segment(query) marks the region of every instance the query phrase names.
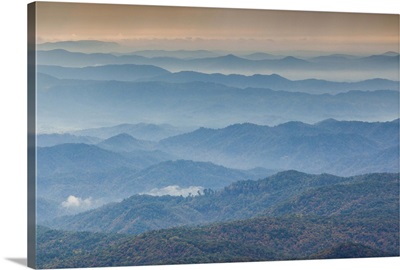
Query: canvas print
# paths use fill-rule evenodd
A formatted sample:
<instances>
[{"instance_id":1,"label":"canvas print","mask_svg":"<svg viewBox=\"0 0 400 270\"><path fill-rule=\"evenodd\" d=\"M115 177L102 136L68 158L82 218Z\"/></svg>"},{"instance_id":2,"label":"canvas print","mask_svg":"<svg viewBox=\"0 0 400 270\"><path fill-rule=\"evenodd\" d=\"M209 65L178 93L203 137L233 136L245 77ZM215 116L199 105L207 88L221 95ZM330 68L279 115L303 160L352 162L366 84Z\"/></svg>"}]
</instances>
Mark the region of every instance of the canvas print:
<instances>
[{"instance_id":1,"label":"canvas print","mask_svg":"<svg viewBox=\"0 0 400 270\"><path fill-rule=\"evenodd\" d=\"M211 263L399 256L399 15L313 12L96 4L37 2L29 5L28 53L29 61L28 117L29 215L29 266L35 268L59 268Z\"/></svg>"}]
</instances>

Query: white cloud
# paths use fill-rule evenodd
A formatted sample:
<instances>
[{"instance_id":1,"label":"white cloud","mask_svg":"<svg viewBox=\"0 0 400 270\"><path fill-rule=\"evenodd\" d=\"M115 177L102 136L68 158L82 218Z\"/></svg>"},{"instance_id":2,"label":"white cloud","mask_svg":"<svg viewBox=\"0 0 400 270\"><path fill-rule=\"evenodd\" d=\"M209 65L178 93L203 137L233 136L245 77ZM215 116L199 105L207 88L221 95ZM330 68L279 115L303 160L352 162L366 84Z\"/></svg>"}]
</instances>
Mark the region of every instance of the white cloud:
<instances>
[{"instance_id":1,"label":"white cloud","mask_svg":"<svg viewBox=\"0 0 400 270\"><path fill-rule=\"evenodd\" d=\"M70 209L83 208L87 208L91 207L92 203L92 198L88 198L84 199L70 195L67 199L67 200L61 203L62 207Z\"/></svg>"},{"instance_id":2,"label":"white cloud","mask_svg":"<svg viewBox=\"0 0 400 270\"><path fill-rule=\"evenodd\" d=\"M197 196L199 191L201 194L204 189L203 187L199 186L191 186L187 188L182 188L176 185L172 185L174 186L168 186L160 189L156 188L153 189L148 192L142 194L146 194L154 196L161 196L165 195L178 196L182 196L186 197L190 195Z\"/></svg>"}]
</instances>

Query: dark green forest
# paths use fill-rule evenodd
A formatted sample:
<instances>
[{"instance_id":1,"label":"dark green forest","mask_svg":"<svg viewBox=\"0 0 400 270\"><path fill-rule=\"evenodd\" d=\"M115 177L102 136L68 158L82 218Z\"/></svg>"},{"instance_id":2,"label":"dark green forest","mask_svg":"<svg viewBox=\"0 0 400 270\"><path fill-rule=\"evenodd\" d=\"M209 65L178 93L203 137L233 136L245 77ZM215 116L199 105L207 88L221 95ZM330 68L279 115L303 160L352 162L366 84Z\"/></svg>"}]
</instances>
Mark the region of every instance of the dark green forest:
<instances>
[{"instance_id":1,"label":"dark green forest","mask_svg":"<svg viewBox=\"0 0 400 270\"><path fill-rule=\"evenodd\" d=\"M370 174L345 178L326 174L313 175L292 171L287 171L256 181L241 181L233 183L220 191L206 190L202 195L186 197L135 195L121 202L112 204L73 216L56 219L51 225L56 230L41 226L38 230L38 267L43 268L84 267L105 266L195 263L254 261L275 260L399 256L399 187L398 174Z\"/></svg>"},{"instance_id":2,"label":"dark green forest","mask_svg":"<svg viewBox=\"0 0 400 270\"><path fill-rule=\"evenodd\" d=\"M285 171L257 181L239 181L232 184L219 191L206 189L203 195L187 197L175 196L163 196L135 195L123 200L119 203L114 203L86 212L75 215L58 218L43 224L57 229L85 231L139 234L146 231L186 225L206 224L212 222L247 219L258 216L280 216L296 214L303 215L333 216L346 215L365 217L386 216L398 216L398 174L370 174L353 177L339 177L327 174L314 175L293 171Z\"/></svg>"},{"instance_id":3,"label":"dark green forest","mask_svg":"<svg viewBox=\"0 0 400 270\"><path fill-rule=\"evenodd\" d=\"M324 258L399 256L398 230L399 231L398 219L394 217L390 219L368 218L360 219L356 218L303 216L294 215L279 218L263 217L231 222L214 224L200 227L181 227L152 231L136 236L117 234L108 234L81 232L64 232L40 228L38 234L39 250L38 265L42 268L93 267L104 266L196 263L229 262L277 260Z\"/></svg>"}]
</instances>

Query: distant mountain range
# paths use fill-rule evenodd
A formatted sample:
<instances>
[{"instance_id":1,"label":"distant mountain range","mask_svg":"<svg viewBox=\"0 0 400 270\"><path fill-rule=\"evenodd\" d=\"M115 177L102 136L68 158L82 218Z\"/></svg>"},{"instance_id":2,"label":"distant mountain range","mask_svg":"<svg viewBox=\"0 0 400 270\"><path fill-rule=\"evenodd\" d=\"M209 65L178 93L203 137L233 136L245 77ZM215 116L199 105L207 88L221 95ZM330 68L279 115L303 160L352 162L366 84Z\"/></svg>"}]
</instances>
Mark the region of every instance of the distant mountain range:
<instances>
[{"instance_id":1,"label":"distant mountain range","mask_svg":"<svg viewBox=\"0 0 400 270\"><path fill-rule=\"evenodd\" d=\"M100 138L105 139L124 133L129 135L140 140L154 141L158 141L169 137L181 134L194 130L194 128L186 127L188 128L177 127L166 124L159 124L140 123L136 124L122 124L114 126L94 128L79 130L72 132L73 134L81 136L85 136L96 137Z\"/></svg>"},{"instance_id":2,"label":"distant mountain range","mask_svg":"<svg viewBox=\"0 0 400 270\"><path fill-rule=\"evenodd\" d=\"M39 149L47 152L41 151L37 161L41 164L38 188L43 191L38 193L51 198L60 200L72 195L77 195L81 197L106 198L124 198L134 194L147 192L155 188L162 188L175 185L185 189L194 186L199 186L203 188L219 189L234 181L245 179L256 179L271 174L271 171L265 170L259 172L231 169L208 162L197 162L182 160L173 161L154 158L157 152L132 152L124 155L106 151L96 155L96 151L88 152L88 156L92 155L93 164L98 158L107 162L111 157L115 161L106 167L99 162L97 167L88 168L83 158L76 158L76 164L72 165L64 159L57 159L48 153L54 149ZM139 161L148 159L152 153L155 165L150 163L143 169L138 169L142 164L134 161L134 157ZM74 153L78 155L81 149L73 145L63 145L65 151L60 153ZM50 158L54 158L52 164L48 165L44 163ZM94 191L92 186L96 185L99 191ZM80 170L81 166L85 168Z\"/></svg>"},{"instance_id":3,"label":"distant mountain range","mask_svg":"<svg viewBox=\"0 0 400 270\"><path fill-rule=\"evenodd\" d=\"M398 172L399 121L368 123L354 121L350 122L331 120L327 120L314 125L310 125L299 122L290 122L273 127L250 124L236 124L220 129L211 129L201 128L192 132L165 139L160 142L160 149L186 159L209 161L229 167L242 168L258 166L277 169L295 169L313 173L327 172L340 175L352 175L370 172Z\"/></svg>"},{"instance_id":4,"label":"distant mountain range","mask_svg":"<svg viewBox=\"0 0 400 270\"><path fill-rule=\"evenodd\" d=\"M57 66L38 66L38 72L47 74L58 78L65 79L95 80L107 80L130 81L134 81L138 79L151 78L157 76L165 75L171 73L166 70L155 66L149 65L140 65L127 64L123 65L112 65L96 66L77 68L72 68Z\"/></svg>"},{"instance_id":5,"label":"distant mountain range","mask_svg":"<svg viewBox=\"0 0 400 270\"><path fill-rule=\"evenodd\" d=\"M81 144L62 144L51 147L38 148L37 155L38 164L37 169L38 176L42 177L50 175L59 174L84 172L88 173L93 172L99 172L124 167L134 167L134 165L126 158L118 154L100 148L93 145Z\"/></svg>"},{"instance_id":6,"label":"distant mountain range","mask_svg":"<svg viewBox=\"0 0 400 270\"><path fill-rule=\"evenodd\" d=\"M43 147L54 146L59 144L72 143L80 143L91 144L95 144L101 141L99 138L91 136L78 136L67 133L53 133L51 134L38 134L37 137L37 146L39 147Z\"/></svg>"},{"instance_id":7,"label":"distant mountain range","mask_svg":"<svg viewBox=\"0 0 400 270\"><path fill-rule=\"evenodd\" d=\"M125 133L121 133L121 134L116 135L105 140L97 144L98 147L115 152L129 152L141 150L154 150L157 143L149 141L139 140Z\"/></svg>"},{"instance_id":8,"label":"distant mountain range","mask_svg":"<svg viewBox=\"0 0 400 270\"><path fill-rule=\"evenodd\" d=\"M284 91L274 91L263 88L236 88L214 83L200 82L181 83L149 82L92 81L72 80L56 80L46 75L39 75L38 102L42 105L38 107L38 128L41 129L41 123L51 126L71 127L69 129L80 129L92 126L112 126L118 123L140 122L167 123L174 126L194 126L219 127L242 122L248 122L273 125L293 120L313 123L329 118L345 120L377 121L383 119L393 119L398 118L398 91L353 91L333 95L323 94L319 95ZM95 133L89 135L98 137ZM122 132L130 134L127 130Z\"/></svg>"},{"instance_id":9,"label":"distant mountain range","mask_svg":"<svg viewBox=\"0 0 400 270\"><path fill-rule=\"evenodd\" d=\"M353 90L371 91L376 90L398 90L398 81L393 81L382 79L371 79L363 81L351 83L347 82L335 82L323 80L310 79L302 80L289 80L276 74L268 75L262 75L258 74L250 76L238 75L233 74L229 75L219 74L209 74L190 71L183 71L181 72L164 74L150 79L153 80L177 83L181 83L199 81L216 83L234 87L245 88L251 87L256 88L267 88L273 90L279 90L293 92L301 92L318 94L329 93L331 94Z\"/></svg>"},{"instance_id":10,"label":"distant mountain range","mask_svg":"<svg viewBox=\"0 0 400 270\"><path fill-rule=\"evenodd\" d=\"M123 133L108 138L90 147L84 144L79 145L73 144L48 148L39 149L39 158L42 152L49 151L45 156L51 160L43 162L47 169L43 172L39 166L39 172L47 175L46 171L51 172L66 172L73 168L69 165L71 161L76 166L80 165L82 161L77 159L79 155L72 155L68 151L78 151L87 157L82 160L89 160L92 154L95 159L101 153L107 156L110 151L119 158L113 158L114 162L121 161L116 167L126 167L134 169L143 169L147 167L164 161L182 159L215 163L231 168L250 169L258 167L268 168L274 171L290 169L295 169L313 173L326 172L341 175L352 175L373 172L394 172L398 171L399 119L388 122L338 121L331 118L311 125L300 122L289 122L275 126L264 126L247 123L231 125L220 129L200 128L194 131L166 138L158 142L139 140L130 135ZM136 131L141 130L136 128L149 126L141 123L140 125L127 125L81 131L77 131L78 134L104 135L126 130ZM152 130L146 130L147 137L156 137L160 131L157 125L152 125ZM59 143L65 143L58 136L69 140L71 135L48 135L42 134L40 138L44 136L57 137ZM61 149L59 155L59 159L54 156ZM71 155L73 160L64 160ZM60 165L55 165L56 160L60 160ZM90 164L96 164L96 162L90 160ZM105 168L99 165L98 170ZM84 167L89 170L90 165ZM96 154L90 152L97 150ZM82 170L78 168L73 171Z\"/></svg>"},{"instance_id":11,"label":"distant mountain range","mask_svg":"<svg viewBox=\"0 0 400 270\"><path fill-rule=\"evenodd\" d=\"M309 78L311 73L319 77L327 79L331 77L351 79L351 77L346 76L346 72L353 71L364 72L365 75L359 74L352 74L353 79L357 76L361 81L360 76L364 79L371 78L371 74L375 74L374 78L379 77L390 79L398 78L397 73L399 61L399 54L385 54L354 58L348 57L342 57L341 61L337 61L337 57L314 58L311 60L306 60L290 56L278 59L271 59L255 60L243 58L232 54L191 59L185 59L170 57L146 57L139 55L117 55L101 53L89 54L65 51L67 50L56 49L47 51L38 51L38 65L51 65L71 67L80 67L100 65L119 64L154 65L173 72L184 71L194 71L210 73L217 72L228 74L236 73L241 74L264 74L279 73L284 76L293 75L304 79Z\"/></svg>"},{"instance_id":12,"label":"distant mountain range","mask_svg":"<svg viewBox=\"0 0 400 270\"><path fill-rule=\"evenodd\" d=\"M375 172L398 172L399 154L399 121L369 123L353 121L349 122L329 119L311 126L300 122L291 122L273 127L250 124L237 124L221 129L209 129L201 128L192 132L170 137L157 143L148 141L138 140L127 134L120 134L90 145L81 143L58 144L50 147L39 147L37 152L38 172L37 195L43 199L38 214L42 216L41 220L49 219L44 212L56 212L58 216L67 211L59 206L71 195L81 200L90 199L92 207L113 201L117 201L135 194L162 194L179 195L190 194L195 195L209 189L217 190L239 180L263 178L277 171L294 168L316 173L328 172L340 175L351 175ZM302 198L293 198L292 206L281 206L285 208L294 209L301 206ZM321 206L330 201L324 196L320 196ZM68 212L79 212L88 208L77 207ZM319 194L308 194L309 197L318 198ZM62 142L55 134L49 136L57 138L56 142ZM59 135L70 140L70 136ZM153 129L157 135L159 129ZM278 209L269 211L284 211ZM339 190L341 194L348 194Z\"/></svg>"},{"instance_id":13,"label":"distant mountain range","mask_svg":"<svg viewBox=\"0 0 400 270\"><path fill-rule=\"evenodd\" d=\"M63 144L50 147L39 148L37 157L38 167L38 182L37 187L38 195L44 199L53 201L58 206L71 195L80 198L90 198L101 203L120 200L134 194L155 192L155 189L162 190L168 194L168 188L175 187L188 190L195 187L200 191L206 188L219 189L235 181L243 179L257 179L270 175L273 171L260 168L247 171L231 169L216 165L209 162L198 162L179 160L175 156L159 150L143 150L149 146L140 141L138 145L136 140L128 135L120 135L105 140L97 145L73 144ZM174 193L179 195L179 191L170 191Z\"/></svg>"},{"instance_id":14,"label":"distant mountain range","mask_svg":"<svg viewBox=\"0 0 400 270\"><path fill-rule=\"evenodd\" d=\"M187 59L193 58L210 57L223 55L223 53L206 50L144 50L131 52L131 48L127 47L115 42L108 42L96 40L78 40L76 41L46 42L46 43L37 44L38 50L48 51L60 49L73 52L88 53L112 53L116 55L131 54L148 57L173 57Z\"/></svg>"},{"instance_id":15,"label":"distant mountain range","mask_svg":"<svg viewBox=\"0 0 400 270\"><path fill-rule=\"evenodd\" d=\"M238 180L250 179L253 175L253 173L242 170L231 169L213 164L209 162L197 162L185 160L177 160L175 161L166 161L146 168L134 175L132 181L123 185L123 190L137 190L148 191L154 188L161 188L176 185L187 188L193 186L199 186L205 188L218 189L222 188L231 183Z\"/></svg>"},{"instance_id":16,"label":"distant mountain range","mask_svg":"<svg viewBox=\"0 0 400 270\"><path fill-rule=\"evenodd\" d=\"M38 50L52 50L61 48L73 52L84 52L89 53L94 52L104 52L102 53L116 52L121 49L121 45L115 42L109 42L94 40L81 40L77 41L70 41L48 42L42 43L37 45Z\"/></svg>"},{"instance_id":17,"label":"distant mountain range","mask_svg":"<svg viewBox=\"0 0 400 270\"><path fill-rule=\"evenodd\" d=\"M218 73L214 74L209 74L190 71L185 71L173 73L155 66L125 64L127 65L111 65L77 68L53 66L38 66L38 72L46 74L62 79L97 80L104 81L108 80L129 81L160 81L174 83L203 82L210 82L240 88L246 88L250 87L257 88L267 88L273 90L280 90L292 92L300 92L320 94L327 93L331 94L353 90L361 90L365 91L380 90L398 90L398 81L393 81L382 79L371 79L363 81L350 83L348 82L336 82L312 79L293 81L275 74L269 75L262 75L258 74L250 76L238 75L236 74L226 75Z\"/></svg>"},{"instance_id":18,"label":"distant mountain range","mask_svg":"<svg viewBox=\"0 0 400 270\"><path fill-rule=\"evenodd\" d=\"M212 51L206 50L143 50L139 51L135 51L129 54L141 56L149 58L162 57L167 57L185 59L193 59L209 57L215 57L223 55L223 53L219 52Z\"/></svg>"}]
</instances>

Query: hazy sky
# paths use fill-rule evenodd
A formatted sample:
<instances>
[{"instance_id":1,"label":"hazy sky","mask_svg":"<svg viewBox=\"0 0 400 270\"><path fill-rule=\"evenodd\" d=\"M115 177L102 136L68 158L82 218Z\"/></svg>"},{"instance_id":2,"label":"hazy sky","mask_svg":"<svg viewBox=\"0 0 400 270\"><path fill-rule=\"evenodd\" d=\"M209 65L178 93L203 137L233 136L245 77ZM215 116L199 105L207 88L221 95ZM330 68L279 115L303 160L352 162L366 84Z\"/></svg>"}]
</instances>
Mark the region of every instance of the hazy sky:
<instances>
[{"instance_id":1,"label":"hazy sky","mask_svg":"<svg viewBox=\"0 0 400 270\"><path fill-rule=\"evenodd\" d=\"M37 24L38 42L93 39L98 40L114 41L140 49L146 48L159 49L222 49L229 50L286 51L308 50L351 53L382 53L388 51L398 51L399 37L399 15L393 15L304 12L254 10L164 7L87 4L53 3L39 2L37 10Z\"/></svg>"}]
</instances>

